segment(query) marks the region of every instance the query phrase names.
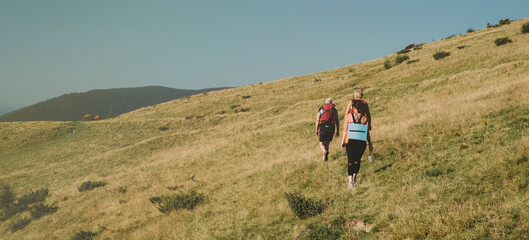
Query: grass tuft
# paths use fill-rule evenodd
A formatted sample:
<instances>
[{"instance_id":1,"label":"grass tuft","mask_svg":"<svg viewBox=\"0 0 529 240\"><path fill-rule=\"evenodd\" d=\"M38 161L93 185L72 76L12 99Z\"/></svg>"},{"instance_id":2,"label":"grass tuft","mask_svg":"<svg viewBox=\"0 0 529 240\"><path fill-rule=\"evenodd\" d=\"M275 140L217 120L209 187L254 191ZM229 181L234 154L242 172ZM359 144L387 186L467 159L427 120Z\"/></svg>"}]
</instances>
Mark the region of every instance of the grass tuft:
<instances>
[{"instance_id":1,"label":"grass tuft","mask_svg":"<svg viewBox=\"0 0 529 240\"><path fill-rule=\"evenodd\" d=\"M92 190L96 188L105 186L106 184L105 182L99 181L95 182L87 181L85 182L83 182L81 186L78 187L78 191L80 192Z\"/></svg>"},{"instance_id":2,"label":"grass tuft","mask_svg":"<svg viewBox=\"0 0 529 240\"><path fill-rule=\"evenodd\" d=\"M389 60L388 58L384 63L383 65L386 70L390 69L392 66L390 61Z\"/></svg>"},{"instance_id":3,"label":"grass tuft","mask_svg":"<svg viewBox=\"0 0 529 240\"><path fill-rule=\"evenodd\" d=\"M405 61L410 59L408 55L399 55L401 56L397 56L395 60L395 62L397 65Z\"/></svg>"},{"instance_id":4,"label":"grass tuft","mask_svg":"<svg viewBox=\"0 0 529 240\"><path fill-rule=\"evenodd\" d=\"M24 218L17 218L10 222L8 226L9 229L12 233L17 231L23 228L31 222L31 219L26 217L22 217Z\"/></svg>"},{"instance_id":5,"label":"grass tuft","mask_svg":"<svg viewBox=\"0 0 529 240\"><path fill-rule=\"evenodd\" d=\"M433 57L436 61L437 60L450 56L450 52L440 51L442 52L438 52L433 55Z\"/></svg>"},{"instance_id":6,"label":"grass tuft","mask_svg":"<svg viewBox=\"0 0 529 240\"><path fill-rule=\"evenodd\" d=\"M150 202L156 205L157 209L161 212L165 214L182 209L192 210L197 206L203 204L207 198L204 194L195 192L196 191L192 191L188 194L182 192L178 194L167 195L151 197Z\"/></svg>"},{"instance_id":7,"label":"grass tuft","mask_svg":"<svg viewBox=\"0 0 529 240\"><path fill-rule=\"evenodd\" d=\"M30 216L34 219L38 219L42 217L42 216L49 215L55 213L58 209L58 207L56 206L47 205L43 203L37 203L30 208Z\"/></svg>"},{"instance_id":8,"label":"grass tuft","mask_svg":"<svg viewBox=\"0 0 529 240\"><path fill-rule=\"evenodd\" d=\"M513 41L507 37L502 37L504 38L499 38L495 39L494 43L495 43L496 46L499 46L504 45Z\"/></svg>"},{"instance_id":9,"label":"grass tuft","mask_svg":"<svg viewBox=\"0 0 529 240\"><path fill-rule=\"evenodd\" d=\"M522 35L523 34L529 33L529 22L528 22L524 24L523 24L521 28Z\"/></svg>"},{"instance_id":10,"label":"grass tuft","mask_svg":"<svg viewBox=\"0 0 529 240\"><path fill-rule=\"evenodd\" d=\"M28 205L33 203L42 202L47 198L49 193L47 188L46 188L35 191L36 192L32 191L29 193L24 195L18 199L18 204L21 205Z\"/></svg>"},{"instance_id":11,"label":"grass tuft","mask_svg":"<svg viewBox=\"0 0 529 240\"><path fill-rule=\"evenodd\" d=\"M288 203L290 208L296 216L300 219L304 219L315 216L321 214L325 209L327 205L322 202L324 201L311 198L307 198L298 193L285 193L285 198Z\"/></svg>"},{"instance_id":12,"label":"grass tuft","mask_svg":"<svg viewBox=\"0 0 529 240\"><path fill-rule=\"evenodd\" d=\"M396 53L400 55L401 54L405 54L410 52L412 50L408 49L404 49L399 51Z\"/></svg>"}]
</instances>

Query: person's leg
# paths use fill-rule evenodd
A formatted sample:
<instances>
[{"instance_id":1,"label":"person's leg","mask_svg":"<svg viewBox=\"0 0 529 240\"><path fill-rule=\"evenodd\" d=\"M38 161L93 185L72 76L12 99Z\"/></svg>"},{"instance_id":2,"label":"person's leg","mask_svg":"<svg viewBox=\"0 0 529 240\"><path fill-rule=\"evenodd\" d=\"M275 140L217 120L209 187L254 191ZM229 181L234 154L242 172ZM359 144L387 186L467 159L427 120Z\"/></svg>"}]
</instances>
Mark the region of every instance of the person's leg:
<instances>
[{"instance_id":1,"label":"person's leg","mask_svg":"<svg viewBox=\"0 0 529 240\"><path fill-rule=\"evenodd\" d=\"M347 144L346 143L346 148L348 163L347 169L348 171L348 187L351 188L353 187L353 173L354 175L353 168L354 154L354 150L352 145L351 142Z\"/></svg>"},{"instance_id":2,"label":"person's leg","mask_svg":"<svg viewBox=\"0 0 529 240\"><path fill-rule=\"evenodd\" d=\"M356 183L357 177L360 167L361 163L361 159L366 148L366 142L355 142L354 150L353 163L352 169L353 175L353 184L355 184Z\"/></svg>"},{"instance_id":3,"label":"person's leg","mask_svg":"<svg viewBox=\"0 0 529 240\"><path fill-rule=\"evenodd\" d=\"M319 145L319 146L323 153L325 153L327 150L326 145L325 147L325 142L321 142L320 140Z\"/></svg>"},{"instance_id":4,"label":"person's leg","mask_svg":"<svg viewBox=\"0 0 529 240\"><path fill-rule=\"evenodd\" d=\"M325 144L327 140L326 141L327 135L327 130L325 126L326 125L322 125L321 127L320 125L319 140L319 146L323 153L323 160L324 160L327 149Z\"/></svg>"},{"instance_id":5,"label":"person's leg","mask_svg":"<svg viewBox=\"0 0 529 240\"><path fill-rule=\"evenodd\" d=\"M326 141L325 143L324 141L325 153L324 161L327 161L328 160L329 150L330 141Z\"/></svg>"}]
</instances>

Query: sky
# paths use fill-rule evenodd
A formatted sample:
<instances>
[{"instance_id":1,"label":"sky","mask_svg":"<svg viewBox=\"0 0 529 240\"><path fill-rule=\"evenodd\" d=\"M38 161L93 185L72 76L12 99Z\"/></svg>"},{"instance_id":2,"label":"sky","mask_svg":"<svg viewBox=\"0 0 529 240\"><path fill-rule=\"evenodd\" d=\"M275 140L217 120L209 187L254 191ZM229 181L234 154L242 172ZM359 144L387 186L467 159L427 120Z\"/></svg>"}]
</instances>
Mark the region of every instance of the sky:
<instances>
[{"instance_id":1,"label":"sky","mask_svg":"<svg viewBox=\"0 0 529 240\"><path fill-rule=\"evenodd\" d=\"M217 87L236 87L320 72L384 57L402 49L410 43L427 43L465 32L470 28L477 30L485 28L487 23L497 24L500 19L520 19L529 17L529 1L509 0L446 0L442 1L388 0L369 1L343 0L322 1L306 0L239 0L140 1L136 0L0 0L0 106L27 106L65 94L100 89L152 86L161 86L184 89L197 89Z\"/></svg>"}]
</instances>

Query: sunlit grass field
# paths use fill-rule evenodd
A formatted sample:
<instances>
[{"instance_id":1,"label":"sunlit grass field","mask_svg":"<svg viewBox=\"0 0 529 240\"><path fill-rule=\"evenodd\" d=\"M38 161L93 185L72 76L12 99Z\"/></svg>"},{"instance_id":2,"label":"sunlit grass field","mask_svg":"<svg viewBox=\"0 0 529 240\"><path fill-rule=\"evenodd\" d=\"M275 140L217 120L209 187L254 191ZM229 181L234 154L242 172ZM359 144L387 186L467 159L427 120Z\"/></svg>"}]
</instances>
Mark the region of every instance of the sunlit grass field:
<instances>
[{"instance_id":1,"label":"sunlit grass field","mask_svg":"<svg viewBox=\"0 0 529 240\"><path fill-rule=\"evenodd\" d=\"M528 239L529 232L529 34L522 34L520 29L529 19L522 19L497 28L489 28L422 45L422 49L407 53L412 63L404 62L386 69L383 62L394 62L397 55L319 73L197 95L137 110L109 120L86 122L34 122L0 123L0 184L9 186L17 196L46 187L50 194L45 203L59 207L56 212L42 217L13 232L10 223L30 215L27 210L0 222L0 239L69 239L81 231L97 232L96 239L303 239L316 235L344 239ZM332 97L341 115L355 88L362 88L372 113L375 164L363 159L358 183L353 190L347 189L346 153L339 146L340 140L332 141L330 160L323 163L314 130L316 112L327 97ZM179 210L163 214L149 201L151 197L192 191L204 194L207 200L191 210ZM322 214L304 219L297 218L285 198L285 193L295 193L324 202L326 207ZM87 181L102 181L107 185L81 193L77 188ZM494 39L507 36L513 42L496 47ZM440 51L451 52L448 57L436 60L431 56Z\"/></svg>"}]
</instances>

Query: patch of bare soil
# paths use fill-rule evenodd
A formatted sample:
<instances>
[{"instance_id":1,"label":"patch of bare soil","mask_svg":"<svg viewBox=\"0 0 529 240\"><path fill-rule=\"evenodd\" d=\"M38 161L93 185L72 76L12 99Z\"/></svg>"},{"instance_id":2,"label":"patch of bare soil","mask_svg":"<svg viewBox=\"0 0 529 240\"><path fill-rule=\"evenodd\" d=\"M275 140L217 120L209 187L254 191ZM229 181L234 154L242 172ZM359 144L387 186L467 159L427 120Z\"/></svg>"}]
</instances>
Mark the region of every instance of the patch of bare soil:
<instances>
[{"instance_id":1,"label":"patch of bare soil","mask_svg":"<svg viewBox=\"0 0 529 240\"><path fill-rule=\"evenodd\" d=\"M362 230L366 232L370 232L373 226L373 224L370 224L365 222L360 219L346 219L344 223L344 226L355 230Z\"/></svg>"}]
</instances>

